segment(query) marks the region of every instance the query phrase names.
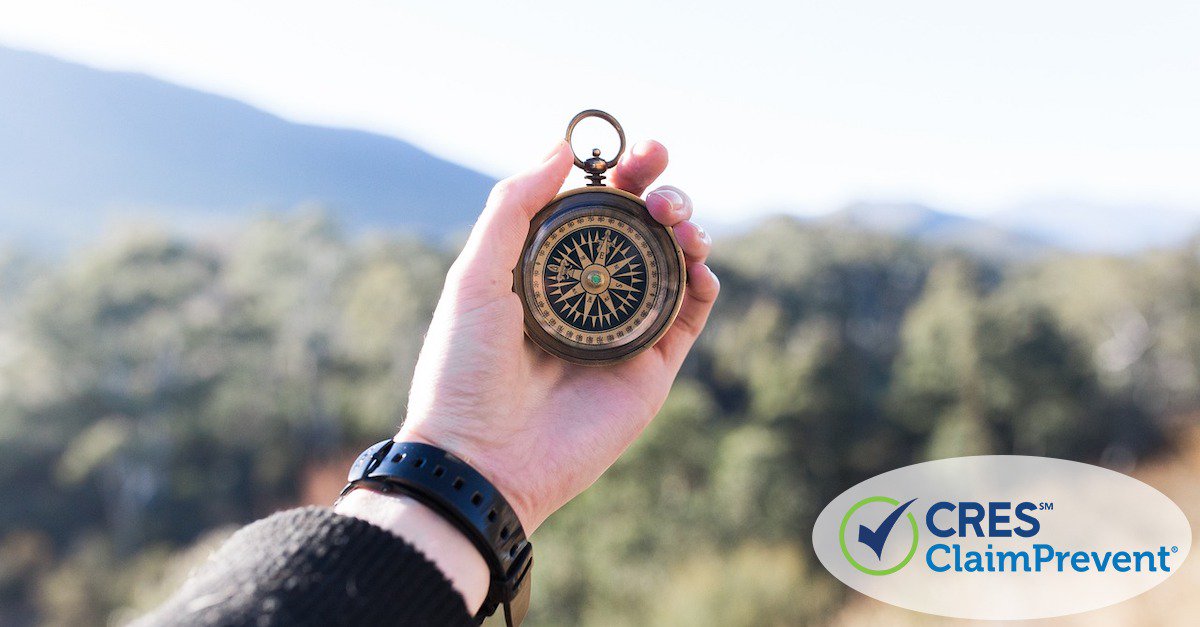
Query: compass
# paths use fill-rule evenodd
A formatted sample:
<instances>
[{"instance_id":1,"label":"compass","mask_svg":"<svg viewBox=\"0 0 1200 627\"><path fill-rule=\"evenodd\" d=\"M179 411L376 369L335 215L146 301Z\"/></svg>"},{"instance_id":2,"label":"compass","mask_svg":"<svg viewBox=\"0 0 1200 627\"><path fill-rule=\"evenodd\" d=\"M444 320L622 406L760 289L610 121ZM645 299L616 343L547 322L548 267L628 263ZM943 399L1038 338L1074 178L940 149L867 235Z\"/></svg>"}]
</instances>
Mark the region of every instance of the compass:
<instances>
[{"instance_id":1,"label":"compass","mask_svg":"<svg viewBox=\"0 0 1200 627\"><path fill-rule=\"evenodd\" d=\"M626 360L654 345L670 327L681 306L685 288L684 256L671 230L652 219L643 200L633 194L604 185L604 172L615 166L626 145L623 130L614 117L600 110L585 110L574 117L567 128L566 139L570 143L575 126L583 119L596 116L612 125L621 140L617 155L605 161L597 148L585 162L575 156L575 165L586 171L587 186L560 194L533 217L518 268L514 270L514 289L523 303L526 334L542 349L574 364L603 365Z\"/></svg>"}]
</instances>

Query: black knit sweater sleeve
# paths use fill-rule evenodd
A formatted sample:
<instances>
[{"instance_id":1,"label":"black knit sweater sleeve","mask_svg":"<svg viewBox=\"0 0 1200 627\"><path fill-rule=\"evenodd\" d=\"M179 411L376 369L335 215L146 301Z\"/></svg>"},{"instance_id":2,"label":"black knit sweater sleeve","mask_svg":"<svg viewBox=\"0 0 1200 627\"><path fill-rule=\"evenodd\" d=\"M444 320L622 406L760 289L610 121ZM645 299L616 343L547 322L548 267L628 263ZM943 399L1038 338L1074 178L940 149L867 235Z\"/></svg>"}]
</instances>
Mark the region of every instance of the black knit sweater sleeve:
<instances>
[{"instance_id":1,"label":"black knit sweater sleeve","mask_svg":"<svg viewBox=\"0 0 1200 627\"><path fill-rule=\"evenodd\" d=\"M406 542L379 527L356 518L339 515L328 509L311 507L278 513L240 529L163 605L134 624L138 627L177 625L225 626L230 625L474 625L461 597L437 567Z\"/></svg>"}]
</instances>

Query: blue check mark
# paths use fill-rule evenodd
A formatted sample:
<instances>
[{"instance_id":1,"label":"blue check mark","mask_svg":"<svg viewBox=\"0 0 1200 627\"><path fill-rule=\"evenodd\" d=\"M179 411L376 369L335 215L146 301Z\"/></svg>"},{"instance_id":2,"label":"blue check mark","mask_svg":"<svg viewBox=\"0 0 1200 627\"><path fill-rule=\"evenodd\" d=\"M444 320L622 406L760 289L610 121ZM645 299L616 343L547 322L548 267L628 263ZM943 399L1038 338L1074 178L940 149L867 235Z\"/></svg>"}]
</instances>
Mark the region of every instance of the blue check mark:
<instances>
[{"instance_id":1,"label":"blue check mark","mask_svg":"<svg viewBox=\"0 0 1200 627\"><path fill-rule=\"evenodd\" d=\"M904 512L916 499L912 499L896 508L874 531L865 525L859 525L858 541L867 546L881 559L884 546L893 528Z\"/></svg>"}]
</instances>

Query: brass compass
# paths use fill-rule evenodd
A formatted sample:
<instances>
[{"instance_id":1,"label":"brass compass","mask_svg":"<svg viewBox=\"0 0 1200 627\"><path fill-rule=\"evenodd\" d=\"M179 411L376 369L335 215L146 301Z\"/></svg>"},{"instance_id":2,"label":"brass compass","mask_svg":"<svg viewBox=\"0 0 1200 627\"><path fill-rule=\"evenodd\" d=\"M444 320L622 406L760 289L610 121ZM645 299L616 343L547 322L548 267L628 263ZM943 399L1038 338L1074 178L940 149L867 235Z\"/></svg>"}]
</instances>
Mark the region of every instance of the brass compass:
<instances>
[{"instance_id":1,"label":"brass compass","mask_svg":"<svg viewBox=\"0 0 1200 627\"><path fill-rule=\"evenodd\" d=\"M523 303L526 334L542 349L574 364L603 365L626 360L654 345L670 327L681 306L685 288L684 256L671 230L652 219L643 200L633 194L604 185L604 172L614 167L626 146L622 127L613 116L598 110L586 110L572 118L565 136L569 143L577 123L592 116L612 124L620 139L620 147L614 158L605 161L597 148L585 162L575 156L575 165L587 172L588 186L561 193L534 216L518 267L514 271L514 289Z\"/></svg>"}]
</instances>

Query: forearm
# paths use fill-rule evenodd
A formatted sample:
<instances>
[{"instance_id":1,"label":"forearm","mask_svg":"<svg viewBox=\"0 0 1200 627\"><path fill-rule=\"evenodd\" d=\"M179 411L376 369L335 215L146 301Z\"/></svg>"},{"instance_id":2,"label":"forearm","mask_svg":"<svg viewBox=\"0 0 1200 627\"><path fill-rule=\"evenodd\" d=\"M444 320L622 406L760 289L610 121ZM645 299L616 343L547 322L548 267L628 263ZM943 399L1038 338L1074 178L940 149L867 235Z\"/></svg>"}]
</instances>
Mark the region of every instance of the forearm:
<instances>
[{"instance_id":1,"label":"forearm","mask_svg":"<svg viewBox=\"0 0 1200 627\"><path fill-rule=\"evenodd\" d=\"M484 558L465 535L436 513L407 496L381 493L362 488L351 491L334 508L337 513L362 519L386 530L403 539L434 562L463 598L468 612L474 616L482 604L489 588L489 571Z\"/></svg>"},{"instance_id":2,"label":"forearm","mask_svg":"<svg viewBox=\"0 0 1200 627\"><path fill-rule=\"evenodd\" d=\"M379 495L379 503L371 495L355 497L350 510L363 512L363 517L338 514L326 508L306 508L281 512L240 529L165 603L135 624L139 627L190 626L371 624L376 625L469 625L474 623L457 587L432 559L449 563L465 589L473 589L469 559L458 565L444 560L449 555L469 556L475 548L460 549L421 506ZM368 516L405 527L405 539L366 520ZM407 538L423 545L419 551Z\"/></svg>"}]
</instances>

